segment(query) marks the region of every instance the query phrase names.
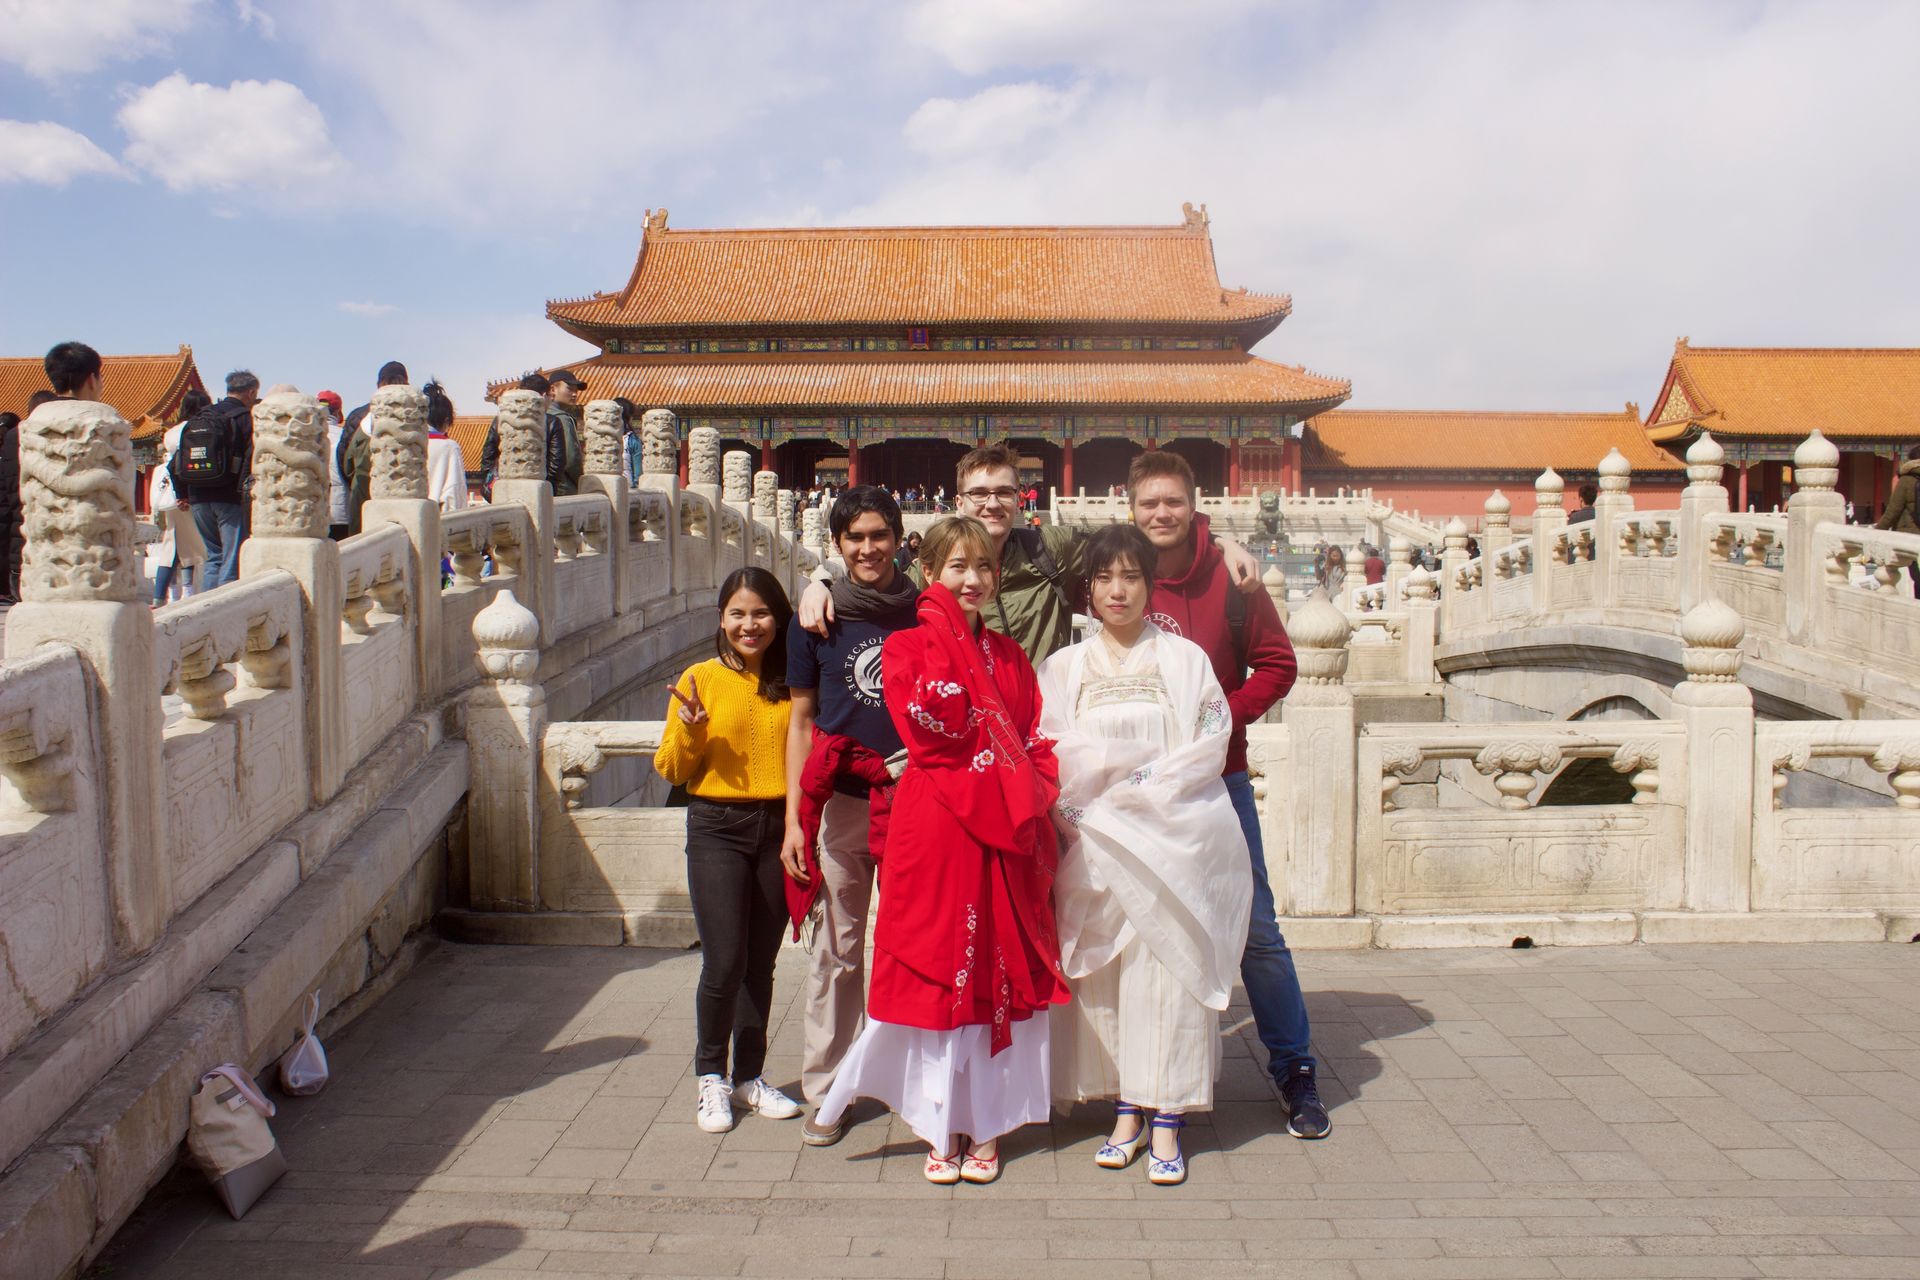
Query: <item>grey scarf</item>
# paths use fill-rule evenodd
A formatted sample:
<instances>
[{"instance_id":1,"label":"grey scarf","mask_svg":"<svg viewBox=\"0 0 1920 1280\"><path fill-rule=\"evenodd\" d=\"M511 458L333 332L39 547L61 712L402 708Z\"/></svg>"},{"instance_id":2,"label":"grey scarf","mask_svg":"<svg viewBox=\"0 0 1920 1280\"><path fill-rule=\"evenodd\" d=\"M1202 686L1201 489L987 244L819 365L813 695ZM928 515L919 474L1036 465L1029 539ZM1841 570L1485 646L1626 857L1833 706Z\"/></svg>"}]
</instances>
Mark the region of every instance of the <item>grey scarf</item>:
<instances>
[{"instance_id":1,"label":"grey scarf","mask_svg":"<svg viewBox=\"0 0 1920 1280\"><path fill-rule=\"evenodd\" d=\"M840 577L833 582L830 589L835 619L839 621L893 620L901 616L910 624L919 591L908 574L895 569L889 586L882 588L857 583L850 575Z\"/></svg>"}]
</instances>

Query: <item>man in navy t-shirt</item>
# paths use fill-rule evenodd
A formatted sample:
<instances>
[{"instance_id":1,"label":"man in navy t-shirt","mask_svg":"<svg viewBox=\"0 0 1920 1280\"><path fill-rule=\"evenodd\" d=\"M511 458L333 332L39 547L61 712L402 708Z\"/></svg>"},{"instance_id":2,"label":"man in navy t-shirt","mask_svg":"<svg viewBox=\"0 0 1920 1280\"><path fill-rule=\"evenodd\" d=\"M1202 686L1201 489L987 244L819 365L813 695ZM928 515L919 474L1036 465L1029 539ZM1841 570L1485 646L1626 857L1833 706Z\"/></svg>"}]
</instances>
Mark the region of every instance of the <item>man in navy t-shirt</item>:
<instances>
[{"instance_id":1,"label":"man in navy t-shirt","mask_svg":"<svg viewBox=\"0 0 1920 1280\"><path fill-rule=\"evenodd\" d=\"M787 744L788 800L782 862L795 879L805 879L805 839L799 823L800 779L811 749L814 729L849 737L886 758L903 749L882 698L881 649L887 634L916 624L917 589L893 561L903 533L899 505L878 486L855 486L841 495L830 512L829 529L848 572L832 586L835 619L823 636L793 626L788 629L787 679L792 701ZM816 1106L824 1099L842 1059L863 1026L865 1006L865 936L876 867L868 846L868 804L865 785L848 780L822 809L818 852L823 916L813 942L803 1019L802 1090ZM809 1145L829 1146L845 1134L846 1121L823 1129L810 1117L801 1135Z\"/></svg>"}]
</instances>

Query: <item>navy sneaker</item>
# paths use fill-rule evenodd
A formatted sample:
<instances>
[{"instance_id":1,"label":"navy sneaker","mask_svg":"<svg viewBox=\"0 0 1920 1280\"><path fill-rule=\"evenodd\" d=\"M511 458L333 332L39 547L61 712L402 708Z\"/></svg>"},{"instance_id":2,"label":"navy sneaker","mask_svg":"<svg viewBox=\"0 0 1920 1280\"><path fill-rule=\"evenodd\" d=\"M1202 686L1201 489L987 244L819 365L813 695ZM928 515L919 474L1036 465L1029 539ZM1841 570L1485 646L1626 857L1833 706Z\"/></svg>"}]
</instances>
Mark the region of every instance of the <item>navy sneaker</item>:
<instances>
[{"instance_id":1,"label":"navy sneaker","mask_svg":"<svg viewBox=\"0 0 1920 1280\"><path fill-rule=\"evenodd\" d=\"M1331 1127L1329 1116L1318 1094L1314 1065L1304 1062L1289 1071L1278 1083L1287 1113L1287 1130L1292 1136L1302 1139L1319 1139L1328 1136Z\"/></svg>"}]
</instances>

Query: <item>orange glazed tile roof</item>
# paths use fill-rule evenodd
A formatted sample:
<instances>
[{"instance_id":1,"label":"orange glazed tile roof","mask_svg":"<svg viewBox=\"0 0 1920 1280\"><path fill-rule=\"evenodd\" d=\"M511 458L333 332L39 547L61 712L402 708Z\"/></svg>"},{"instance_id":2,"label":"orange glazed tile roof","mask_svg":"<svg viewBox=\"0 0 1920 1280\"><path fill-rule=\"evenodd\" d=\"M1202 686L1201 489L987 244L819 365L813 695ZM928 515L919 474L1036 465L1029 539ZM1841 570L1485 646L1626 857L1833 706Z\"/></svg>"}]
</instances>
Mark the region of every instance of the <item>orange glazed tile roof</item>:
<instances>
[{"instance_id":1,"label":"orange glazed tile roof","mask_svg":"<svg viewBox=\"0 0 1920 1280\"><path fill-rule=\"evenodd\" d=\"M1912 441L1920 438L1920 349L1880 348L1726 348L1694 347L1679 339L1647 431L1656 442L1680 441L1703 429L1724 440L1755 439L1798 441L1817 428L1834 440Z\"/></svg>"},{"instance_id":2,"label":"orange glazed tile roof","mask_svg":"<svg viewBox=\"0 0 1920 1280\"><path fill-rule=\"evenodd\" d=\"M1592 472L1611 448L1617 447L1637 472L1674 472L1684 470L1684 463L1649 442L1636 406L1611 413L1554 413L1344 409L1322 414L1308 422L1305 464L1371 471L1517 472L1532 476L1550 467L1564 474Z\"/></svg>"},{"instance_id":3,"label":"orange glazed tile roof","mask_svg":"<svg viewBox=\"0 0 1920 1280\"><path fill-rule=\"evenodd\" d=\"M133 426L135 440L161 434L168 425L183 395L191 388L206 389L194 364L191 347L183 344L177 352L169 355L107 355L102 357L103 399ZM0 412L12 412L25 418L27 402L36 391L52 389L45 376L42 357L0 358Z\"/></svg>"},{"instance_id":4,"label":"orange glazed tile roof","mask_svg":"<svg viewBox=\"0 0 1920 1280\"><path fill-rule=\"evenodd\" d=\"M1051 352L1017 353L905 352L788 355L600 356L569 366L588 383L581 400L625 396L641 407L760 409L764 408L949 409L1014 405L1025 407L1218 405L1259 407L1303 416L1338 404L1350 394L1350 384L1236 352L1090 354ZM515 385L509 380L488 387L490 397Z\"/></svg>"},{"instance_id":5,"label":"orange glazed tile roof","mask_svg":"<svg viewBox=\"0 0 1920 1280\"><path fill-rule=\"evenodd\" d=\"M604 333L630 330L847 325L1149 324L1246 326L1263 335L1290 312L1289 298L1221 288L1205 213L1189 206L1186 222L1170 226L1074 227L932 227L684 230L667 228L664 210L649 215L638 258L627 286L617 292L549 302L546 313L563 328L596 343Z\"/></svg>"},{"instance_id":6,"label":"orange glazed tile roof","mask_svg":"<svg viewBox=\"0 0 1920 1280\"><path fill-rule=\"evenodd\" d=\"M454 418L448 434L461 448L464 466L469 473L480 472L482 451L486 437L494 416L489 415L459 415Z\"/></svg>"}]
</instances>

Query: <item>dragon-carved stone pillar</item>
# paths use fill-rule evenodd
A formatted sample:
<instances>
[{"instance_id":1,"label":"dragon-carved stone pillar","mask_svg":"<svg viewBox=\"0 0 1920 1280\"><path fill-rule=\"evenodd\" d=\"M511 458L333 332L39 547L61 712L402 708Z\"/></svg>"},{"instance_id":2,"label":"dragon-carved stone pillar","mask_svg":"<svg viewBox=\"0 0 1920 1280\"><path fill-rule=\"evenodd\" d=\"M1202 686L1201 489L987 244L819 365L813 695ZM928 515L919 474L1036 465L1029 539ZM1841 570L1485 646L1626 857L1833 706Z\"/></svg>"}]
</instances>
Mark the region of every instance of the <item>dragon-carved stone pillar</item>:
<instances>
[{"instance_id":1,"label":"dragon-carved stone pillar","mask_svg":"<svg viewBox=\"0 0 1920 1280\"><path fill-rule=\"evenodd\" d=\"M320 805L332 799L346 778L348 747L347 706L342 667L341 619L343 591L338 545L327 536L329 521L326 408L312 396L285 393L267 396L254 408L252 535L241 545L240 574L243 580L274 569L288 571L298 582L302 597L302 678L306 693L309 788L311 804Z\"/></svg>"},{"instance_id":2,"label":"dragon-carved stone pillar","mask_svg":"<svg viewBox=\"0 0 1920 1280\"><path fill-rule=\"evenodd\" d=\"M501 394L498 413L499 473L494 486L494 505L520 505L526 510L530 526L527 542L522 546L519 573L512 589L519 603L540 619L542 642L550 642L554 615L554 563L555 521L553 491L546 479L545 457L546 421L544 398L534 391L512 391Z\"/></svg>"},{"instance_id":3,"label":"dragon-carved stone pillar","mask_svg":"<svg viewBox=\"0 0 1920 1280\"><path fill-rule=\"evenodd\" d=\"M441 586L442 545L439 504L430 498L426 466L427 446L426 397L411 386L390 386L375 391L364 424L369 436L371 456L370 498L362 513L363 534L390 523L405 529L412 549L407 591L411 598L408 620L414 630L416 679L423 701L437 697L442 688L439 597Z\"/></svg>"},{"instance_id":4,"label":"dragon-carved stone pillar","mask_svg":"<svg viewBox=\"0 0 1920 1280\"><path fill-rule=\"evenodd\" d=\"M610 505L607 546L611 561L614 612L625 613L631 605L628 568L632 522L629 512L631 483L627 473L625 446L625 415L621 406L611 398L589 401L584 412L584 466L579 488L580 494L603 493Z\"/></svg>"},{"instance_id":5,"label":"dragon-carved stone pillar","mask_svg":"<svg viewBox=\"0 0 1920 1280\"><path fill-rule=\"evenodd\" d=\"M102 844L116 947L123 958L145 951L161 936L173 911L161 763L163 718L153 655L154 631L136 544L131 428L109 405L87 401L54 401L38 407L20 427L20 492L25 542L19 603L7 614L5 653L10 660L26 659L45 643L65 643L81 653L98 712L98 743L104 767Z\"/></svg>"}]
</instances>

